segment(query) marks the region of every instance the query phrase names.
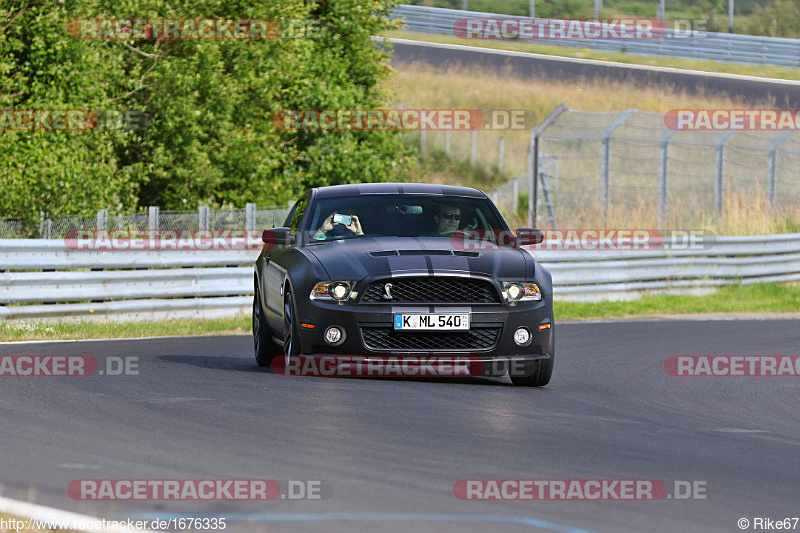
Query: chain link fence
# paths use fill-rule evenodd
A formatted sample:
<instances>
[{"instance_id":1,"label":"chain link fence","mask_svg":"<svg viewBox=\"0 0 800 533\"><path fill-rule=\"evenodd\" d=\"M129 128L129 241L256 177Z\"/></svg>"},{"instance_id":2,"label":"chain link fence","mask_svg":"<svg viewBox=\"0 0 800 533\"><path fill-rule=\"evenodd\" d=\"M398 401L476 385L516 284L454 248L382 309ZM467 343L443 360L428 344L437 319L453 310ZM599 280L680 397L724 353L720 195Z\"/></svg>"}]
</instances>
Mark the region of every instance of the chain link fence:
<instances>
[{"instance_id":1,"label":"chain link fence","mask_svg":"<svg viewBox=\"0 0 800 533\"><path fill-rule=\"evenodd\" d=\"M583 225L594 223L607 224L627 220L673 227L688 227L713 218L741 215L743 211L760 211L796 217L800 203L800 183L796 171L800 156L800 135L793 131L680 131L667 128L663 114L629 109L622 112L584 112L567 109L552 120L539 134L539 150L556 158L559 163L559 186L550 191L556 211L560 218Z\"/></svg>"},{"instance_id":2,"label":"chain link fence","mask_svg":"<svg viewBox=\"0 0 800 533\"><path fill-rule=\"evenodd\" d=\"M653 227L687 228L733 216L743 218L757 213L799 221L800 214L800 131L680 131L667 128L663 114L632 109L616 112L593 112L572 110L562 104L531 132L529 144L514 142L487 131L418 131L421 153L440 152L455 160L468 161L474 166L509 176L507 183L487 192L506 217L518 216L528 208L528 224L535 212L539 227L621 227L637 224ZM536 199L530 198L535 166L538 174Z\"/></svg>"},{"instance_id":3,"label":"chain link fence","mask_svg":"<svg viewBox=\"0 0 800 533\"><path fill-rule=\"evenodd\" d=\"M47 218L42 212L39 223L11 218L0 218L0 238L9 239L41 238L48 239L61 239L66 237L72 230L219 230L264 229L281 226L293 204L291 202L285 206L276 206L260 207L253 203L247 204L246 209L212 209L206 206L200 206L196 211L161 211L157 206L150 207L148 211L125 215L110 215L107 210L99 210L96 217L69 216L60 218Z\"/></svg>"},{"instance_id":4,"label":"chain link fence","mask_svg":"<svg viewBox=\"0 0 800 533\"><path fill-rule=\"evenodd\" d=\"M424 130L413 132L422 155L436 153L509 178L506 183L488 192L505 216L517 222L533 223L534 213L538 227L630 227L633 223L642 227L677 228L700 227L709 221L736 216L746 221L748 216L784 217L796 225L800 219L800 131L680 131L667 128L663 114L630 109L619 112L593 112L573 110L562 104L531 132L509 132L508 137L489 130L455 131ZM202 205L195 211L162 211L152 206L148 212L114 216L101 209L95 218L72 216L35 222L0 218L0 238L62 238L72 229L232 229L269 228L282 225L290 206L259 207L250 203L243 209L211 209ZM538 174L536 194L530 194L534 176ZM519 142L529 135L530 142Z\"/></svg>"}]
</instances>

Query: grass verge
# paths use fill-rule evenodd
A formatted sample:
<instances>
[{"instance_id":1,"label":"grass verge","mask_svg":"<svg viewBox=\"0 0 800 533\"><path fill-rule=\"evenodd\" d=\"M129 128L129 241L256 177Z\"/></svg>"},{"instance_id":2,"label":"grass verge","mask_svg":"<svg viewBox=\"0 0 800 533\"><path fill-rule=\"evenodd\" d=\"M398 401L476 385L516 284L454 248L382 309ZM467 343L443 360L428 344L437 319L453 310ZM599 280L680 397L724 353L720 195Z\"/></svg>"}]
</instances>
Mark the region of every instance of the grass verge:
<instances>
[{"instance_id":1,"label":"grass verge","mask_svg":"<svg viewBox=\"0 0 800 533\"><path fill-rule=\"evenodd\" d=\"M734 313L753 315L761 313L781 313L800 312L800 284L771 284L735 285L725 286L714 294L701 296L677 295L659 295L645 296L639 300L628 302L607 302L593 303L571 302L556 302L554 308L556 319L579 319L633 317L657 317L663 315Z\"/></svg>"},{"instance_id":2,"label":"grass verge","mask_svg":"<svg viewBox=\"0 0 800 533\"><path fill-rule=\"evenodd\" d=\"M714 294L702 296L670 295L647 296L637 301L588 303L555 301L556 320L591 319L633 317L657 317L665 315L684 315L708 313L738 313L752 315L763 313L785 313L800 312L800 284L757 284L753 285L733 285L724 287ZM62 322L58 323L10 323L0 324L0 341L136 338L140 337L248 333L252 330L250 316L243 315L232 319L170 321L163 322L133 323Z\"/></svg>"},{"instance_id":3,"label":"grass verge","mask_svg":"<svg viewBox=\"0 0 800 533\"><path fill-rule=\"evenodd\" d=\"M108 323L91 321L31 322L12 322L0 323L0 342L39 340L103 339L165 336L203 335L243 333L251 331L251 317L247 314L235 318L206 320L184 320L149 322L132 322Z\"/></svg>"},{"instance_id":4,"label":"grass verge","mask_svg":"<svg viewBox=\"0 0 800 533\"><path fill-rule=\"evenodd\" d=\"M589 139L572 142L558 138L544 141L540 150L557 157L560 186L556 185L556 213L560 227L619 227L702 228L723 235L736 235L796 232L800 222L800 207L791 201L767 202L762 178L767 172L766 150L769 133L762 139L745 136L737 147L726 152L725 181L738 184L726 190L721 217L712 209L714 146L676 143L670 146L670 198L661 218L656 210L659 130L631 126L632 135L652 135L653 141L614 141L613 194L625 200L613 203L607 213L600 202L599 181L585 181L600 172L600 143ZM587 79L567 81L551 78L523 80L510 71L495 73L484 69L456 67L439 69L419 64L399 64L388 90L407 107L454 109L525 109L531 113L533 123L539 123L562 101L572 108L587 111L619 111L628 107L661 114L671 109L771 107L771 102L748 103L710 93L691 94L676 86L636 83L630 80ZM530 130L485 131L481 130L476 137L476 168L471 167L471 134L454 130L451 136L451 160L444 157L446 137L443 132L428 131L420 166L404 175L403 180L475 187L488 192L527 172ZM509 223L518 227L527 217L527 204L519 211L509 205L511 188L507 187L497 203ZM505 164L503 172L498 171L500 135L505 141ZM792 195L793 180L779 177L785 199ZM564 131L579 135L573 119L566 117ZM596 127L594 114L582 115L588 126ZM408 143L419 144L419 134L407 133ZM656 129L659 122L649 122ZM696 142L710 142L699 137Z\"/></svg>"},{"instance_id":5,"label":"grass verge","mask_svg":"<svg viewBox=\"0 0 800 533\"><path fill-rule=\"evenodd\" d=\"M571 58L616 62L620 63L683 69L791 80L800 81L800 69L796 69L774 66L743 65L707 60L697 60L655 56L646 56L624 53L556 46L525 42L472 39L463 39L453 36L436 35L402 31L385 32L382 36L387 37L437 43L461 45L539 54Z\"/></svg>"}]
</instances>

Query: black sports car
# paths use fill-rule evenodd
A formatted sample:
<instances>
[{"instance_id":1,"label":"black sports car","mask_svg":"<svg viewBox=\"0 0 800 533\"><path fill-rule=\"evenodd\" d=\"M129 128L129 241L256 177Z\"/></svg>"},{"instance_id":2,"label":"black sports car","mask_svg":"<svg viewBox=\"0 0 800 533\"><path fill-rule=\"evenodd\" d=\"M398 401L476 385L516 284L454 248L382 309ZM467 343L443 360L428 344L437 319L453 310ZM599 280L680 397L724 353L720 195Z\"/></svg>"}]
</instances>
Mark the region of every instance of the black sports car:
<instances>
[{"instance_id":1,"label":"black sports car","mask_svg":"<svg viewBox=\"0 0 800 533\"><path fill-rule=\"evenodd\" d=\"M264 232L265 247L255 263L255 292L253 308L253 328L256 360L260 366L268 366L277 357L318 355L379 357L433 355L456 360L466 358L496 369L498 361L504 361L514 384L542 387L550 381L554 359L554 328L551 275L521 245L541 243L541 231L526 229L511 233L500 212L483 192L471 188L432 185L383 183L320 187L306 192L295 204L284 225Z\"/></svg>"}]
</instances>

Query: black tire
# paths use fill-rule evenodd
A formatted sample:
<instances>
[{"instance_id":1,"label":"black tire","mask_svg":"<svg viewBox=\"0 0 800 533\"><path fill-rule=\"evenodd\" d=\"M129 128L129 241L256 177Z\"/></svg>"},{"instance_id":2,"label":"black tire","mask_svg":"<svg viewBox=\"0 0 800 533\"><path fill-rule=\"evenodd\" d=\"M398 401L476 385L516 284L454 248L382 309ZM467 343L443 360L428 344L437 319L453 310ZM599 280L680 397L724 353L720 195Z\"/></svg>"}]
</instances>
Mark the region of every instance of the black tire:
<instances>
[{"instance_id":1,"label":"black tire","mask_svg":"<svg viewBox=\"0 0 800 533\"><path fill-rule=\"evenodd\" d=\"M253 330L255 357L257 364L262 367L268 367L276 356L281 355L281 347L273 342L271 336L271 332L265 319L260 299L260 292L256 284L253 302Z\"/></svg>"},{"instance_id":2,"label":"black tire","mask_svg":"<svg viewBox=\"0 0 800 533\"><path fill-rule=\"evenodd\" d=\"M293 299L293 294L287 285L286 294L284 301L284 338L283 353L286 357L300 355L298 324L296 314L296 310Z\"/></svg>"},{"instance_id":3,"label":"black tire","mask_svg":"<svg viewBox=\"0 0 800 533\"><path fill-rule=\"evenodd\" d=\"M554 341L554 330L552 330L549 351L550 358L538 360L531 363L525 370L524 375L511 375L510 377L513 384L518 386L539 387L547 385L550 382L553 370L555 354Z\"/></svg>"}]
</instances>

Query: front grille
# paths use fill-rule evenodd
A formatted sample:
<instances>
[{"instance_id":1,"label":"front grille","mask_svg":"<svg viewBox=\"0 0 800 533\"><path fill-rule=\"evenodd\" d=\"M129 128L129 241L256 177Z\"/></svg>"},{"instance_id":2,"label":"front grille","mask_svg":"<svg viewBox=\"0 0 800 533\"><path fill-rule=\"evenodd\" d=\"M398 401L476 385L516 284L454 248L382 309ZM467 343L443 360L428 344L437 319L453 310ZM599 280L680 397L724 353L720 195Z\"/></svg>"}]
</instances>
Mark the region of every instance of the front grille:
<instances>
[{"instance_id":1,"label":"front grille","mask_svg":"<svg viewBox=\"0 0 800 533\"><path fill-rule=\"evenodd\" d=\"M361 331L365 347L370 350L407 350L430 351L471 351L491 349L497 344L501 329L500 325L489 327L474 327L467 331L413 331L399 332L390 327L362 327Z\"/></svg>"},{"instance_id":2,"label":"front grille","mask_svg":"<svg viewBox=\"0 0 800 533\"><path fill-rule=\"evenodd\" d=\"M476 279L451 277L412 277L388 279L374 282L367 287L361 299L361 303L429 303L466 304L487 304L500 303L500 298L494 286L488 281ZM386 298L386 283L392 283L390 290L391 299Z\"/></svg>"}]
</instances>

